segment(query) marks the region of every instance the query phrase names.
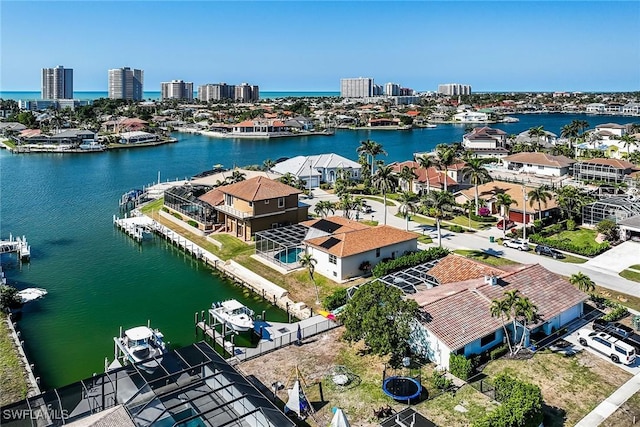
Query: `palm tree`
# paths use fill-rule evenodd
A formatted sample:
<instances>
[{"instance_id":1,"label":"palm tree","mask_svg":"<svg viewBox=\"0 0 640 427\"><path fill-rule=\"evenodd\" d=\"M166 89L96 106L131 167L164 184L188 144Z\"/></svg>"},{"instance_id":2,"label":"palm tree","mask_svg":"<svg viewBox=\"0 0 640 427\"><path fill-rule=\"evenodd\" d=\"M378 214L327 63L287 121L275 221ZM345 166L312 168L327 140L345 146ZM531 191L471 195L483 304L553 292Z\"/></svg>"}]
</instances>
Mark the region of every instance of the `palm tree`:
<instances>
[{"instance_id":1,"label":"palm tree","mask_svg":"<svg viewBox=\"0 0 640 427\"><path fill-rule=\"evenodd\" d=\"M527 335L527 325L535 321L538 316L538 310L537 306L530 301L528 297L518 297L514 303L514 308L515 314L520 320L520 322L523 328L522 334L519 345L515 352L515 354L524 347L524 343Z\"/></svg>"},{"instance_id":2,"label":"palm tree","mask_svg":"<svg viewBox=\"0 0 640 427\"><path fill-rule=\"evenodd\" d=\"M427 190L427 195L430 191L429 169L437 165L438 163L436 159L432 156L427 155L423 155L416 159L420 167L424 168L426 172Z\"/></svg>"},{"instance_id":3,"label":"palm tree","mask_svg":"<svg viewBox=\"0 0 640 427\"><path fill-rule=\"evenodd\" d=\"M316 292L316 304L320 303L319 297L319 293L317 285L314 278L315 264L317 264L317 260L309 253L305 253L299 257L299 262L302 267L307 269L309 275L314 285Z\"/></svg>"},{"instance_id":4,"label":"palm tree","mask_svg":"<svg viewBox=\"0 0 640 427\"><path fill-rule=\"evenodd\" d=\"M546 134L542 126L535 126L537 127L533 127L528 130L528 134L531 138L535 137L537 140L537 145L539 148L540 144L540 138L547 135ZM537 149L533 151L537 151Z\"/></svg>"},{"instance_id":5,"label":"palm tree","mask_svg":"<svg viewBox=\"0 0 640 427\"><path fill-rule=\"evenodd\" d=\"M468 225L470 229L471 227L471 215L472 211L478 212L477 211L476 206L477 206L475 202L472 200L466 200L460 207L464 210L462 211L468 215L469 223Z\"/></svg>"},{"instance_id":6,"label":"palm tree","mask_svg":"<svg viewBox=\"0 0 640 427\"><path fill-rule=\"evenodd\" d=\"M513 203L517 205L517 201L511 198L511 196L507 193L499 193L495 195L496 199L496 206L502 208L503 218L503 237L506 238L506 225L510 207Z\"/></svg>"},{"instance_id":7,"label":"palm tree","mask_svg":"<svg viewBox=\"0 0 640 427\"><path fill-rule=\"evenodd\" d=\"M349 193L343 193L340 197L340 199L338 203L339 208L343 210L343 216L348 219L350 215L350 211L356 207L355 202L351 194Z\"/></svg>"},{"instance_id":8,"label":"palm tree","mask_svg":"<svg viewBox=\"0 0 640 427\"><path fill-rule=\"evenodd\" d=\"M574 121L571 123L563 126L561 130L561 137L566 137L569 141L569 147L572 148L573 146L573 142L579 135L579 131L578 127L574 124L576 122Z\"/></svg>"},{"instance_id":9,"label":"palm tree","mask_svg":"<svg viewBox=\"0 0 640 427\"><path fill-rule=\"evenodd\" d=\"M476 209L475 214L478 215L479 201L478 186L493 180L487 169L484 166L486 160L477 158L473 158L468 160L465 166L463 167L462 172L463 179L468 179L474 185L475 191L475 203Z\"/></svg>"},{"instance_id":10,"label":"palm tree","mask_svg":"<svg viewBox=\"0 0 640 427\"><path fill-rule=\"evenodd\" d=\"M387 200L386 196L389 191L394 191L397 185L397 178L393 171L392 167L388 165L381 165L378 169L373 176L372 181L373 186L379 191L381 191L383 195L384 213L384 225L386 225L387 210L386 201Z\"/></svg>"},{"instance_id":11,"label":"palm tree","mask_svg":"<svg viewBox=\"0 0 640 427\"><path fill-rule=\"evenodd\" d=\"M622 141L623 148L626 147L627 149L627 153L629 156L630 152L630 148L633 146L637 146L636 147L640 144L639 143L635 138L628 134L626 134L622 136L617 138L618 140Z\"/></svg>"},{"instance_id":12,"label":"palm tree","mask_svg":"<svg viewBox=\"0 0 640 427\"><path fill-rule=\"evenodd\" d=\"M595 289L595 284L592 279L588 276L581 272L577 272L579 273L572 274L569 280L569 282L575 286L580 290L587 293L592 293Z\"/></svg>"},{"instance_id":13,"label":"palm tree","mask_svg":"<svg viewBox=\"0 0 640 427\"><path fill-rule=\"evenodd\" d=\"M373 173L373 166L375 162L376 164L376 160L375 160L378 155L387 155L387 152L385 151L380 143L374 143L370 153L372 157L372 175Z\"/></svg>"},{"instance_id":14,"label":"palm tree","mask_svg":"<svg viewBox=\"0 0 640 427\"><path fill-rule=\"evenodd\" d=\"M294 187L296 186L297 179L294 175L289 172L288 172L278 179L281 183Z\"/></svg>"},{"instance_id":15,"label":"palm tree","mask_svg":"<svg viewBox=\"0 0 640 427\"><path fill-rule=\"evenodd\" d=\"M241 172L238 170L234 170L228 180L231 183L235 183L243 181L247 178L246 177L245 173Z\"/></svg>"},{"instance_id":16,"label":"palm tree","mask_svg":"<svg viewBox=\"0 0 640 427\"><path fill-rule=\"evenodd\" d=\"M455 145L445 144L438 144L436 147L436 151L438 155L438 162L439 166L443 168L445 173L444 182L444 191L447 192L448 190L447 184L448 172L448 167L455 163L456 159L457 151Z\"/></svg>"},{"instance_id":17,"label":"palm tree","mask_svg":"<svg viewBox=\"0 0 640 427\"><path fill-rule=\"evenodd\" d=\"M398 175L398 178L403 182L407 184L406 191L412 191L413 184L413 180L417 178L415 171L416 168L414 167L409 168L408 166L404 166L401 171Z\"/></svg>"},{"instance_id":18,"label":"palm tree","mask_svg":"<svg viewBox=\"0 0 640 427\"><path fill-rule=\"evenodd\" d=\"M267 159L263 161L263 170L268 171L276 165L276 164L273 160L269 159Z\"/></svg>"},{"instance_id":19,"label":"palm tree","mask_svg":"<svg viewBox=\"0 0 640 427\"><path fill-rule=\"evenodd\" d=\"M449 211L453 205L455 205L453 194L444 191L430 192L423 200L423 202L428 208L429 216L435 217L438 236L438 243L441 247L441 220L444 216L446 211Z\"/></svg>"},{"instance_id":20,"label":"palm tree","mask_svg":"<svg viewBox=\"0 0 640 427\"><path fill-rule=\"evenodd\" d=\"M321 201L317 202L314 208L314 212L324 218L326 218L330 212L334 215L336 208L336 204L330 201L326 200L325 201Z\"/></svg>"},{"instance_id":21,"label":"palm tree","mask_svg":"<svg viewBox=\"0 0 640 427\"><path fill-rule=\"evenodd\" d=\"M539 219L542 220L542 211L541 206L543 203L546 208L547 206L547 201L552 198L552 194L548 191L547 192L547 187L543 185L537 188L532 189L527 195L529 200L529 204L532 208L535 202L538 204L539 214Z\"/></svg>"},{"instance_id":22,"label":"palm tree","mask_svg":"<svg viewBox=\"0 0 640 427\"><path fill-rule=\"evenodd\" d=\"M417 196L415 193L408 191L403 191L399 196L398 200L401 204L399 208L399 212L405 217L406 221L406 229L408 232L408 227L410 214L416 212L416 206Z\"/></svg>"},{"instance_id":23,"label":"palm tree","mask_svg":"<svg viewBox=\"0 0 640 427\"><path fill-rule=\"evenodd\" d=\"M501 299L495 299L491 301L490 312L492 317L499 318L502 324L505 336L509 349L509 353L513 355L513 350L511 344L508 331L506 327L506 323L510 320L510 309L507 305L505 300Z\"/></svg>"},{"instance_id":24,"label":"palm tree","mask_svg":"<svg viewBox=\"0 0 640 427\"><path fill-rule=\"evenodd\" d=\"M375 157L382 154L387 155L386 151L383 149L381 144L371 140L367 139L366 141L361 141L361 145L356 150L359 155L365 154L371 158L371 173L373 176L374 172Z\"/></svg>"}]
</instances>

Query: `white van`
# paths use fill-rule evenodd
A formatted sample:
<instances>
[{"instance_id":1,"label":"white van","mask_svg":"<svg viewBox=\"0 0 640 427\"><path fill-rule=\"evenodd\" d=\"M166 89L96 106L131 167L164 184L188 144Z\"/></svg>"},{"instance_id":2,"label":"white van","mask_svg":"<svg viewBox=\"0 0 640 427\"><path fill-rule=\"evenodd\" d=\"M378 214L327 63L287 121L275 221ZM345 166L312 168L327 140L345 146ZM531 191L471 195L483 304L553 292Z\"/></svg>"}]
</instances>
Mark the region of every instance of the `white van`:
<instances>
[{"instance_id":1,"label":"white van","mask_svg":"<svg viewBox=\"0 0 640 427\"><path fill-rule=\"evenodd\" d=\"M593 331L589 329L582 329L578 331L578 340L581 345L585 347L590 347L602 353L611 358L614 363L622 363L626 365L631 365L634 361L636 356L634 347L604 332L598 331Z\"/></svg>"}]
</instances>

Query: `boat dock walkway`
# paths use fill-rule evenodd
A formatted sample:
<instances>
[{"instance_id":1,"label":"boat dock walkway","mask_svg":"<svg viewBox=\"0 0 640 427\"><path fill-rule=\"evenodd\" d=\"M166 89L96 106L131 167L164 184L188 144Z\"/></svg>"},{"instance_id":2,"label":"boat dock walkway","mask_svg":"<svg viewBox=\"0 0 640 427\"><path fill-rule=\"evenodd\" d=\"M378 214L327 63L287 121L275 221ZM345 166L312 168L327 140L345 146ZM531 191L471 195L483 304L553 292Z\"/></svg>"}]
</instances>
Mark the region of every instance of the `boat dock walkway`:
<instances>
[{"instance_id":1,"label":"boat dock walkway","mask_svg":"<svg viewBox=\"0 0 640 427\"><path fill-rule=\"evenodd\" d=\"M338 323L320 315L316 315L293 323L285 323L255 320L253 333L261 339L255 348L235 346L233 338L234 334L225 332L226 336L217 330L215 322L208 322L204 319L199 319L196 312L196 326L197 330L203 331L205 336L212 340L222 348L234 359L239 362L257 357L261 355L295 343L299 340L303 341L311 337L339 326Z\"/></svg>"},{"instance_id":2,"label":"boat dock walkway","mask_svg":"<svg viewBox=\"0 0 640 427\"><path fill-rule=\"evenodd\" d=\"M17 253L21 260L26 260L30 259L30 250L31 248L27 241L25 236L14 238L11 234L8 240L0 240L0 254L5 253Z\"/></svg>"}]
</instances>

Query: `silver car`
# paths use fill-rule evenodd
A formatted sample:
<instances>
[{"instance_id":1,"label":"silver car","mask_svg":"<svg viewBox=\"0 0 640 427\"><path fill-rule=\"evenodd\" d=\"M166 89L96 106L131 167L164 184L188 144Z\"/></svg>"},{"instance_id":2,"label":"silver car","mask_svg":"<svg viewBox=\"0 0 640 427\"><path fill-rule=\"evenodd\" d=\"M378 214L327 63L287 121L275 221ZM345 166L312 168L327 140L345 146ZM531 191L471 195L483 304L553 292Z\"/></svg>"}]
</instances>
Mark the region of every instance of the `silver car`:
<instances>
[{"instance_id":1,"label":"silver car","mask_svg":"<svg viewBox=\"0 0 640 427\"><path fill-rule=\"evenodd\" d=\"M510 240L504 240L503 245L503 246L512 248L517 249L521 251L527 251L530 249L528 243L519 239L512 239Z\"/></svg>"}]
</instances>

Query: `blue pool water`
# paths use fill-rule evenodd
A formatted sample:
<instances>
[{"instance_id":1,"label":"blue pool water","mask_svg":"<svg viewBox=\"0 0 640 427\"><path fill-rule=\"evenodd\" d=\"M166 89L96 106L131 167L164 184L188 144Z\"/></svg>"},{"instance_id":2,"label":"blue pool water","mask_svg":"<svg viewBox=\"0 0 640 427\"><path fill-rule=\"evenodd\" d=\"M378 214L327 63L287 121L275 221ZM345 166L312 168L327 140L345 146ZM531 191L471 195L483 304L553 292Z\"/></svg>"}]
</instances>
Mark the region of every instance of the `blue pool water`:
<instances>
[{"instance_id":1,"label":"blue pool water","mask_svg":"<svg viewBox=\"0 0 640 427\"><path fill-rule=\"evenodd\" d=\"M303 248L295 248L288 251L285 250L280 252L275 255L275 258L281 262L289 264L298 262L298 257L301 252L305 252Z\"/></svg>"}]
</instances>

